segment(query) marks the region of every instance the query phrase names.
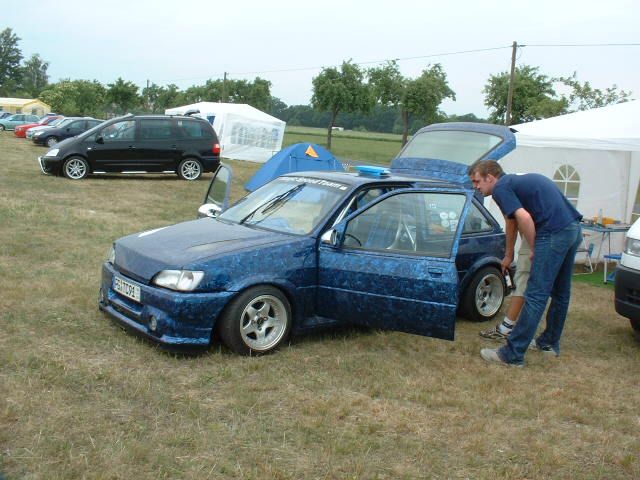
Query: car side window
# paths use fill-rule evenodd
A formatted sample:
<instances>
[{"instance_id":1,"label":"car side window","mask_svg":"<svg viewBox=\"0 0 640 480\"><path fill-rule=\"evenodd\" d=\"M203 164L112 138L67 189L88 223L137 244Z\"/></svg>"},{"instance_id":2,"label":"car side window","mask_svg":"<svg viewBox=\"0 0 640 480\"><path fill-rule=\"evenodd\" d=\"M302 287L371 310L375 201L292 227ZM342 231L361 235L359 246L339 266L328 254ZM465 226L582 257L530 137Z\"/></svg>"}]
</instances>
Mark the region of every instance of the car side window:
<instances>
[{"instance_id":1,"label":"car side window","mask_svg":"<svg viewBox=\"0 0 640 480\"><path fill-rule=\"evenodd\" d=\"M182 138L194 138L198 139L203 138L212 138L211 132L207 124L203 122L198 120L194 120L178 119L177 124L178 130Z\"/></svg>"},{"instance_id":2,"label":"car side window","mask_svg":"<svg viewBox=\"0 0 640 480\"><path fill-rule=\"evenodd\" d=\"M470 234L484 232L492 230L492 226L476 205L472 205L470 209L464 224L463 230L463 234Z\"/></svg>"},{"instance_id":3,"label":"car side window","mask_svg":"<svg viewBox=\"0 0 640 480\"><path fill-rule=\"evenodd\" d=\"M104 141L106 143L131 140L135 138L135 120L122 120L105 127L100 134Z\"/></svg>"},{"instance_id":4,"label":"car side window","mask_svg":"<svg viewBox=\"0 0 640 480\"><path fill-rule=\"evenodd\" d=\"M85 125L86 121L82 120L78 120L71 123L67 126L68 130L72 132L79 132L83 130Z\"/></svg>"},{"instance_id":5,"label":"car side window","mask_svg":"<svg viewBox=\"0 0 640 480\"><path fill-rule=\"evenodd\" d=\"M140 130L139 134L141 140L156 140L169 139L173 138L172 123L171 119L140 119Z\"/></svg>"},{"instance_id":6,"label":"car side window","mask_svg":"<svg viewBox=\"0 0 640 480\"><path fill-rule=\"evenodd\" d=\"M461 194L417 192L406 192L392 196L366 210L349 222L345 230L344 244L345 248L396 252L448 258L451 254L459 219L467 199Z\"/></svg>"}]
</instances>

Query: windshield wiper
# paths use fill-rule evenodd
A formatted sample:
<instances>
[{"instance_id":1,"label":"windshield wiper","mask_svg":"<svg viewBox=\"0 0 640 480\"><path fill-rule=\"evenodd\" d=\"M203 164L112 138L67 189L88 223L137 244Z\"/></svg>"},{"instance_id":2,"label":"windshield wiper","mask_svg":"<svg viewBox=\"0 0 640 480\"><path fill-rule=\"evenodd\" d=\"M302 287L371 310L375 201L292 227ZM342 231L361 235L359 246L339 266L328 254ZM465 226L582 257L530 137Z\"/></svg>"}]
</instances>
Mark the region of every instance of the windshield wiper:
<instances>
[{"instance_id":1,"label":"windshield wiper","mask_svg":"<svg viewBox=\"0 0 640 480\"><path fill-rule=\"evenodd\" d=\"M274 197L266 203L258 206L248 214L240 220L239 224L243 224L249 221L258 211L262 210L261 214L265 215L270 212L274 211L282 205L290 198L292 197L303 188L307 185L302 183Z\"/></svg>"}]
</instances>

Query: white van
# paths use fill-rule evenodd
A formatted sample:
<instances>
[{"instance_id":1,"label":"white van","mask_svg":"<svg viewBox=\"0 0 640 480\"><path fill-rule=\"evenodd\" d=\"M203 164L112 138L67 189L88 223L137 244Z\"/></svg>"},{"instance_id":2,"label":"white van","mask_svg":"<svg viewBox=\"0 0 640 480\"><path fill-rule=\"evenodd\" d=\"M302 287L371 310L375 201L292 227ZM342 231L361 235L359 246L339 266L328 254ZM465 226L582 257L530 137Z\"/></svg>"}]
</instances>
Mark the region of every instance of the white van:
<instances>
[{"instance_id":1,"label":"white van","mask_svg":"<svg viewBox=\"0 0 640 480\"><path fill-rule=\"evenodd\" d=\"M637 219L626 234L625 247L621 257L621 261L616 270L615 283L615 306L616 312L625 317L629 318L632 326L636 331L640 332L640 219Z\"/></svg>"}]
</instances>

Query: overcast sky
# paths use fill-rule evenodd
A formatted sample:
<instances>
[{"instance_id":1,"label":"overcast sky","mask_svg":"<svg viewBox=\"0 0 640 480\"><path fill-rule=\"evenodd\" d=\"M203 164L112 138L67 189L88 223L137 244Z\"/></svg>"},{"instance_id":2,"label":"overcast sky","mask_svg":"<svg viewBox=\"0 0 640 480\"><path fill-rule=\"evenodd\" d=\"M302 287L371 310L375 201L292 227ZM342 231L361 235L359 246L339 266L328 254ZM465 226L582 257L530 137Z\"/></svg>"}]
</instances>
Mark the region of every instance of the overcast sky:
<instances>
[{"instance_id":1,"label":"overcast sky","mask_svg":"<svg viewBox=\"0 0 640 480\"><path fill-rule=\"evenodd\" d=\"M487 114L482 90L490 75L509 70L512 41L528 46L518 49L517 64L539 66L542 73L552 76L569 76L576 70L579 79L602 89L614 84L640 98L640 46L580 47L542 47L533 45L584 44L640 44L640 0L590 0L484 1L326 0L318 2L265 0L206 1L110 0L100 3L84 0L33 0L21 2L2 0L1 30L9 26L21 39L19 45L25 58L37 52L49 63L50 82L62 78L98 80L106 85L120 77L145 87L147 80L163 86L173 82L182 89L228 73L230 78L253 80L257 75L272 81L272 94L289 105L310 103L313 79L323 66L336 66L349 59L368 68L385 59L398 59L403 75L415 78L428 64L441 63L458 100L443 102L442 109L449 114L473 113L484 118ZM450 53L493 48L485 52Z\"/></svg>"}]
</instances>

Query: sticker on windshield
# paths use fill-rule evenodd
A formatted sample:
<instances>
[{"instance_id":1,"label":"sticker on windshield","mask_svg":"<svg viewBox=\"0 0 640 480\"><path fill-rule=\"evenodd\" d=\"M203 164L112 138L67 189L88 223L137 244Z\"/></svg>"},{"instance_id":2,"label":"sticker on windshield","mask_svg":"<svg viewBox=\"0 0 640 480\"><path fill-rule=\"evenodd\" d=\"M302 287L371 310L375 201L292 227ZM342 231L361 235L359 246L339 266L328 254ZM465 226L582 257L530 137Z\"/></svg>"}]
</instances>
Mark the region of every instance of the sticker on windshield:
<instances>
[{"instance_id":1,"label":"sticker on windshield","mask_svg":"<svg viewBox=\"0 0 640 480\"><path fill-rule=\"evenodd\" d=\"M287 176L285 177L280 177L280 181L311 184L331 188L337 189L342 191L346 191L349 187L345 185L337 182L328 181L326 180L307 177L291 176Z\"/></svg>"}]
</instances>

